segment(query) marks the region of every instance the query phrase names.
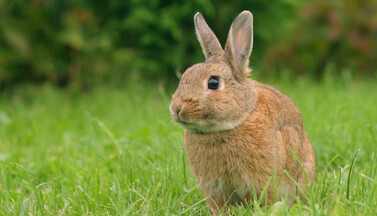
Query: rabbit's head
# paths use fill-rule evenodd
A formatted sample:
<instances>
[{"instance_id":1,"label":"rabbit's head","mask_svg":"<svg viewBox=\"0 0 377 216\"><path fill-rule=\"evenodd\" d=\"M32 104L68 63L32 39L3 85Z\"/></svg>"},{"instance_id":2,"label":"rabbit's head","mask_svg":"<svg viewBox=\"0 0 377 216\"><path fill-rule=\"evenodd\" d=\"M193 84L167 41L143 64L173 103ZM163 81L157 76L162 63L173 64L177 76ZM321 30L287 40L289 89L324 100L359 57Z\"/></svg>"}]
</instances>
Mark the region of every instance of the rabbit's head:
<instances>
[{"instance_id":1,"label":"rabbit's head","mask_svg":"<svg viewBox=\"0 0 377 216\"><path fill-rule=\"evenodd\" d=\"M244 11L236 17L231 26L226 44L223 50L216 36L209 27L200 13L197 13L194 18L197 37L201 45L206 61L202 63L196 64L186 70L182 76L181 80L177 89L172 98L170 106L170 112L173 119L182 126L191 131L201 133L208 133L231 129L236 127L242 123L248 117L255 106L256 102L255 94L251 80L247 78L250 71L248 64L252 48L253 33L252 28L253 19L252 14L248 11Z\"/></svg>"}]
</instances>

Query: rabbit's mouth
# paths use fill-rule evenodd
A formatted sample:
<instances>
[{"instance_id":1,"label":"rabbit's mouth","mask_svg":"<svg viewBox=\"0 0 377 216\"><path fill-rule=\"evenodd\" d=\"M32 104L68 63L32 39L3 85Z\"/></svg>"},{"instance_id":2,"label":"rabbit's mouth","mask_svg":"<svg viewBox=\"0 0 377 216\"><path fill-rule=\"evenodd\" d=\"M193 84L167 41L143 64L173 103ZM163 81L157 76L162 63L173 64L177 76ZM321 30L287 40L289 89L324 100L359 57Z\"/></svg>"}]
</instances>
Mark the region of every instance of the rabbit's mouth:
<instances>
[{"instance_id":1,"label":"rabbit's mouth","mask_svg":"<svg viewBox=\"0 0 377 216\"><path fill-rule=\"evenodd\" d=\"M185 121L181 119L179 117L174 120L177 122L177 123L182 125L183 126L187 126L191 125L191 123L187 121Z\"/></svg>"},{"instance_id":2,"label":"rabbit's mouth","mask_svg":"<svg viewBox=\"0 0 377 216\"><path fill-rule=\"evenodd\" d=\"M213 133L221 131L230 130L240 125L244 120L245 119L241 118L237 120L230 121L226 120L221 120L213 118L213 116L208 115L202 116L204 117L196 116L199 118L193 118L193 116L182 115L181 111L183 111L181 109L177 109L177 111L174 111L170 105L170 111L172 119L185 129L195 133L205 134L209 133Z\"/></svg>"},{"instance_id":3,"label":"rabbit's mouth","mask_svg":"<svg viewBox=\"0 0 377 216\"><path fill-rule=\"evenodd\" d=\"M217 132L212 130L211 131L210 127L205 127L197 123L193 122L178 121L176 122L184 128L195 133L201 133L199 134L208 133Z\"/></svg>"},{"instance_id":4,"label":"rabbit's mouth","mask_svg":"<svg viewBox=\"0 0 377 216\"><path fill-rule=\"evenodd\" d=\"M184 120L177 115L178 116L173 117L174 121L175 121L181 126L184 128L193 132L202 133L208 133L212 131L208 130L209 128L209 127L204 125L202 121L198 120L199 121L189 120Z\"/></svg>"},{"instance_id":5,"label":"rabbit's mouth","mask_svg":"<svg viewBox=\"0 0 377 216\"><path fill-rule=\"evenodd\" d=\"M189 121L183 120L178 117L179 118L174 119L179 125L188 130L195 133L205 134L218 132L228 130L230 130L240 125L240 122L221 122L223 123L200 120L193 120Z\"/></svg>"},{"instance_id":6,"label":"rabbit's mouth","mask_svg":"<svg viewBox=\"0 0 377 216\"><path fill-rule=\"evenodd\" d=\"M188 121L181 119L178 115L177 118L174 119L175 121L183 127L188 129L192 129L196 127L197 127L201 126L195 121Z\"/></svg>"}]
</instances>

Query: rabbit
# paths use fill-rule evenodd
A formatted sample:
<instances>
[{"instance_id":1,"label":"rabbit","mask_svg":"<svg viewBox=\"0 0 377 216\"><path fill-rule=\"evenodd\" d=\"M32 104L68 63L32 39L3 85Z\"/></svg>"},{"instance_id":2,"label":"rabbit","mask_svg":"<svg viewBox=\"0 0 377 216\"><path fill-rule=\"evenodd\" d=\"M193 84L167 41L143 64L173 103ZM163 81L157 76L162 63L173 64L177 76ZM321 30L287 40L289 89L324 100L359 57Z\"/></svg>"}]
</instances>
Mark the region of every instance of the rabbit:
<instances>
[{"instance_id":1,"label":"rabbit","mask_svg":"<svg viewBox=\"0 0 377 216\"><path fill-rule=\"evenodd\" d=\"M277 192L280 197L286 197L287 202L291 205L295 202L295 195L302 197L313 182L316 169L315 154L304 128L300 112L290 98L274 88L248 78L250 71L248 65L253 43L253 15L248 11L243 11L234 20L230 28L224 51L217 38L199 12L195 14L194 19L196 34L205 56L205 62L193 65L184 72L177 89L173 95L170 106L170 114L173 120L184 128L184 145L190 167L207 199L207 203L211 212L216 214L220 211L228 211L230 205L234 204L247 206L255 195L260 196L262 191L266 187L267 191L265 197L267 203L273 203L276 199Z\"/></svg>"}]
</instances>

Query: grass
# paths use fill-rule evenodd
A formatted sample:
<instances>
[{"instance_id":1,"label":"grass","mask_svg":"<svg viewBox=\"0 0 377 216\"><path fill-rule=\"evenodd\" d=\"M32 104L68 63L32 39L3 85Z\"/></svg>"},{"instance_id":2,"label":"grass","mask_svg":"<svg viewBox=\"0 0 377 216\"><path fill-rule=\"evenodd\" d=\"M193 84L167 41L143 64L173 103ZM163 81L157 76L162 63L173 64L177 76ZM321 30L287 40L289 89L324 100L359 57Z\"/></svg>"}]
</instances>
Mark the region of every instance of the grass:
<instances>
[{"instance_id":1,"label":"grass","mask_svg":"<svg viewBox=\"0 0 377 216\"><path fill-rule=\"evenodd\" d=\"M170 96L174 89L166 89L160 84L143 84L138 83L119 88L102 86L81 95L73 91L56 89L50 86L36 87L22 86L12 93L0 93L0 215L209 215L203 195L188 166L183 146L183 130L170 120L168 108ZM317 175L306 206L299 201L289 209L284 200L276 203L272 206L262 206L255 202L253 208L233 207L232 210L235 215L325 215L374 215L377 210L377 109L377 86L375 81L339 81L334 83L330 78L319 84L304 80L293 81L288 78L271 83L292 98L301 110L306 128L317 155Z\"/></svg>"}]
</instances>

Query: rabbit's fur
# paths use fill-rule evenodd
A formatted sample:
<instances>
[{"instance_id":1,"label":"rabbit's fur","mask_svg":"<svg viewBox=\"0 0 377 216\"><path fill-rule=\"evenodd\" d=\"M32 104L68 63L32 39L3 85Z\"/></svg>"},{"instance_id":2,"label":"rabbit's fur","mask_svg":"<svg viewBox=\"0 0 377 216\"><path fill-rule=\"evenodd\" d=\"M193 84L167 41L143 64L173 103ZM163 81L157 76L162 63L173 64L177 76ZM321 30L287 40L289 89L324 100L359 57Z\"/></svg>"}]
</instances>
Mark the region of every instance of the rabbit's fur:
<instances>
[{"instance_id":1,"label":"rabbit's fur","mask_svg":"<svg viewBox=\"0 0 377 216\"><path fill-rule=\"evenodd\" d=\"M280 196L287 197L290 203L294 203L294 195L307 192L307 186L313 182L316 167L314 152L303 125L302 119L299 111L291 99L272 87L257 82L247 78L249 73L248 62L252 48L252 15L249 11L245 11L236 17L232 24L224 50L200 13L196 14L194 18L197 36L206 58L205 62L194 65L186 70L172 99L170 107L171 116L178 123L185 128L184 143L190 165L206 197L211 211L217 212L232 203L247 205L254 194L260 195L265 186L270 182L266 195L267 202L273 202L277 194L273 194L276 187ZM210 77L218 77L219 85L217 90L209 89L208 84ZM286 172L297 181L298 186L288 176Z\"/></svg>"}]
</instances>

